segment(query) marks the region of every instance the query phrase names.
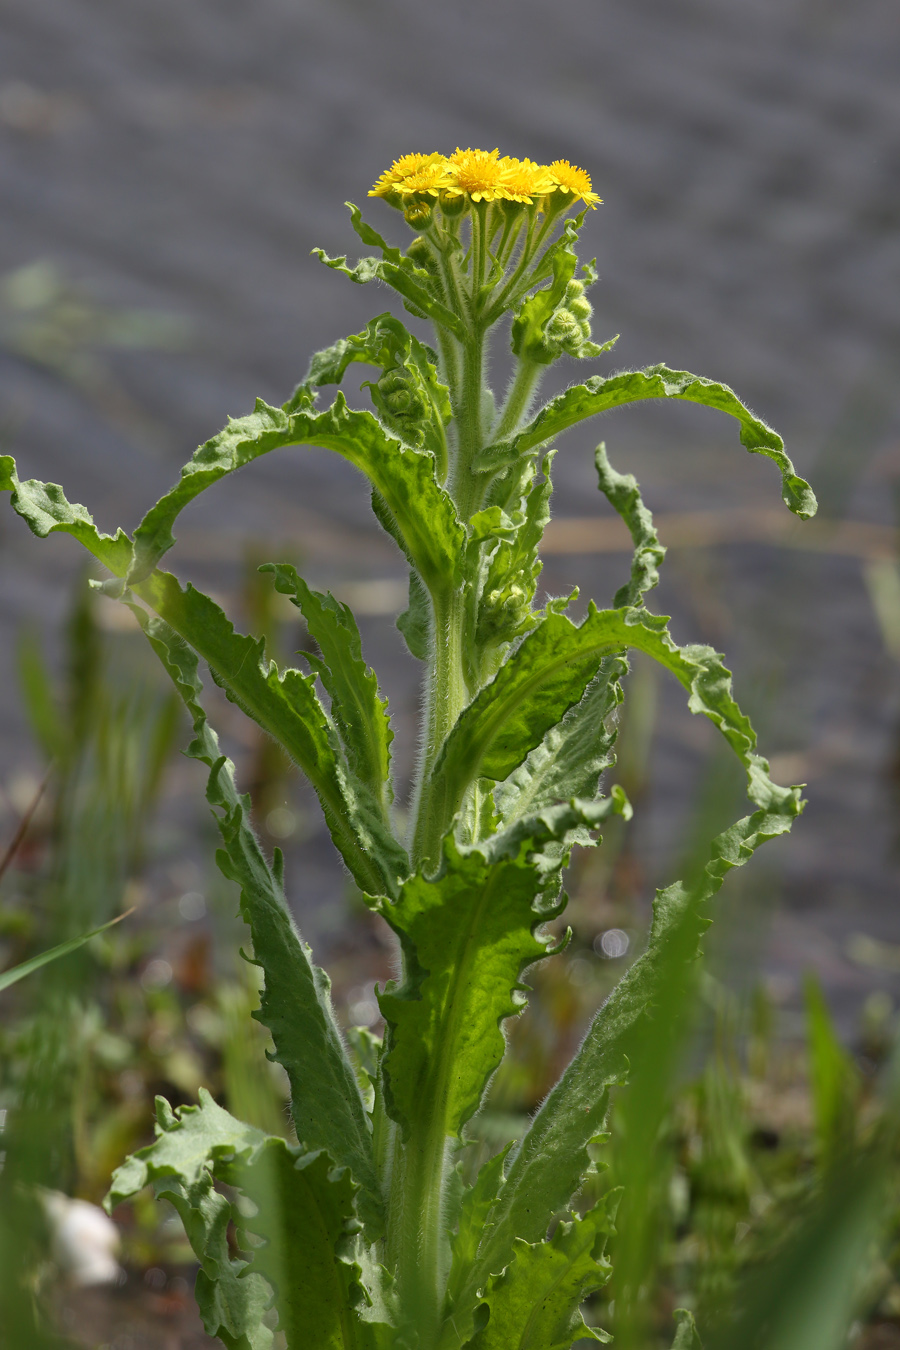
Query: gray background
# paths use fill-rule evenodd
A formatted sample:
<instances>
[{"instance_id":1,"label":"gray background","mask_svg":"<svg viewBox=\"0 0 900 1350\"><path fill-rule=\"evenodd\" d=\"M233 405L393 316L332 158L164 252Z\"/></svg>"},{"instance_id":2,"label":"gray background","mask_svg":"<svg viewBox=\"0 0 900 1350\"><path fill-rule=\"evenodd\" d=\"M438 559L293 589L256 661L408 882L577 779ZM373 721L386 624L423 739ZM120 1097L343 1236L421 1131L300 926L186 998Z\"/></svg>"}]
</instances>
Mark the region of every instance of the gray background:
<instances>
[{"instance_id":1,"label":"gray background","mask_svg":"<svg viewBox=\"0 0 900 1350\"><path fill-rule=\"evenodd\" d=\"M105 528L132 527L198 443L261 396L280 402L303 372L310 352L361 326L391 298L320 268L309 249L357 253L342 201L357 200L396 154L472 144L547 161L562 155L588 168L605 202L585 226L586 255L599 258L594 337L623 334L602 370L662 362L726 381L782 433L800 469L815 477L828 513L890 526L900 459L897 388L900 179L900 23L890 0L518 0L369 0L128 0L5 0L0 5L0 271L49 258L98 301L179 314L191 327L187 351L107 355L104 398L8 350L0 353L0 418L23 475L61 481ZM889 770L897 734L897 681L864 587L862 550L808 552L745 539L711 550L675 550L658 606L674 613L677 638L724 645L736 671L738 696L754 710L787 778L808 780L810 807L790 843L774 845L763 883L785 902L767 945L767 967L789 992L805 964L819 969L848 1018L872 983L891 986L891 952L875 970L848 956L847 938L859 932L897 944L895 803ZM255 466L186 511L171 566L227 597L238 583L226 560L239 539L294 541L315 584L398 583L403 568L369 521L365 489L343 462L321 451L295 451ZM778 505L777 473L742 452L732 425L704 410L658 406L626 412L569 436L557 461L559 515L600 515L589 450L602 433L615 463L638 473L651 506L663 513ZM52 634L82 561L72 540L34 541L6 514L0 522L4 777L33 758L14 686L12 633L30 615ZM678 692L667 691L640 833L648 897L678 849L709 738L680 713ZM343 883L319 833L294 858L293 896L314 932L339 915ZM384 612L363 619L364 638L406 732L414 712L417 676ZM623 556L551 556L547 585L605 599L624 567ZM403 240L402 221L372 202L372 222Z\"/></svg>"}]
</instances>

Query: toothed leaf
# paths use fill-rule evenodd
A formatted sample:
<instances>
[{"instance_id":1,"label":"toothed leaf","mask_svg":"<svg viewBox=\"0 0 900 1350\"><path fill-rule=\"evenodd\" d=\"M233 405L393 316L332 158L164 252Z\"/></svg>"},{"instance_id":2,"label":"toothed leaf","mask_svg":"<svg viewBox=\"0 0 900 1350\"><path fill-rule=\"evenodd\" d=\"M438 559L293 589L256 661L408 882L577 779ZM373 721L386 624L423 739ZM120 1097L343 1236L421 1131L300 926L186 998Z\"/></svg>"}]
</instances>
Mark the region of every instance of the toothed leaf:
<instances>
[{"instance_id":1,"label":"toothed leaf","mask_svg":"<svg viewBox=\"0 0 900 1350\"><path fill-rule=\"evenodd\" d=\"M420 873L407 880L396 903L380 905L380 912L400 938L406 960L406 978L400 986L389 985L378 999L388 1027L384 1067L387 1103L394 1118L402 1124L405 1139L426 1120L437 1122L433 1133L455 1138L479 1107L486 1082L501 1060L505 1044L499 1023L524 1007L522 969L547 954L548 944L533 932L549 914L535 907L543 888L542 874L526 860L527 846L520 846L515 855L492 863L476 850L463 854L450 837L444 841L441 871L430 880Z\"/></svg>"},{"instance_id":2,"label":"toothed leaf","mask_svg":"<svg viewBox=\"0 0 900 1350\"><path fill-rule=\"evenodd\" d=\"M365 284L374 280L383 280L400 294L407 309L417 317L427 316L459 338L464 338L465 331L459 317L442 302L435 293L435 282L428 271L415 265L413 260L388 244L373 228L365 223L358 208L353 203L346 203L351 213L351 224L366 245L379 248L382 253L381 259L370 256L362 259L353 267L348 267L346 255L330 258L320 247L311 251L323 264L342 273L357 284Z\"/></svg>"},{"instance_id":3,"label":"toothed leaf","mask_svg":"<svg viewBox=\"0 0 900 1350\"><path fill-rule=\"evenodd\" d=\"M539 1110L522 1140L514 1147L504 1185L490 1215L479 1256L470 1273L467 1294L509 1263L518 1237L533 1242L542 1239L553 1216L566 1207L591 1166L587 1147L603 1128L608 1107L608 1088L624 1078L628 1060L640 1054L641 1038L653 1034L653 1016L660 993L679 981L695 960L708 901L718 891L728 871L744 864L764 841L787 832L802 807L797 794L774 795L769 807L735 823L713 841L710 860L698 880L689 886L679 882L657 893L647 951L637 960L596 1015L579 1050Z\"/></svg>"},{"instance_id":4,"label":"toothed leaf","mask_svg":"<svg viewBox=\"0 0 900 1350\"><path fill-rule=\"evenodd\" d=\"M219 1337L230 1350L267 1350L276 1340L263 1318L273 1303L289 1350L315 1345L323 1350L345 1350L344 1327L364 1294L359 1283L359 1268L352 1262L352 1236L359 1227L355 1217L354 1185L345 1169L337 1169L325 1151L311 1153L236 1120L201 1089L199 1107L183 1107L175 1114L161 1101L156 1142L135 1154L114 1176L108 1203L113 1206L150 1183L177 1208L201 1267L195 1291L207 1333ZM253 1216L214 1189L214 1179L238 1188L255 1209ZM226 1229L233 1222L242 1256L232 1256Z\"/></svg>"},{"instance_id":5,"label":"toothed leaf","mask_svg":"<svg viewBox=\"0 0 900 1350\"><path fill-rule=\"evenodd\" d=\"M239 634L215 602L188 584L184 589L170 573L157 572L134 589L208 664L218 685L264 729L278 741L309 778L318 795L335 844L359 886L372 894L393 894L409 869L406 853L390 831L377 801L344 761L333 724L315 693L315 678L293 668L282 672L266 657L263 641Z\"/></svg>"},{"instance_id":6,"label":"toothed leaf","mask_svg":"<svg viewBox=\"0 0 900 1350\"><path fill-rule=\"evenodd\" d=\"M183 699L193 721L194 738L188 753L210 769L207 798L214 809L224 848L216 857L222 872L241 887L241 911L252 936L254 958L266 975L257 1017L272 1033L276 1060L284 1066L291 1086L293 1119L297 1137L308 1150L327 1148L337 1163L348 1168L360 1187L360 1211L373 1235L381 1226L381 1200L372 1151L371 1130L357 1079L338 1030L330 997L328 976L311 962L311 953L294 926L284 895L279 867L270 868L248 823L249 801L235 790L233 765L220 753L218 740L199 701L202 690L195 657L164 622L133 607L151 643Z\"/></svg>"},{"instance_id":7,"label":"toothed leaf","mask_svg":"<svg viewBox=\"0 0 900 1350\"><path fill-rule=\"evenodd\" d=\"M386 699L379 698L377 677L362 659L360 635L351 609L330 594L323 595L310 589L293 567L287 564L265 564L261 570L273 573L276 589L289 597L303 615L311 635L320 647L322 660L306 655L331 699L331 715L338 729L351 766L359 779L382 805L385 813L393 794L390 790L390 745L393 737Z\"/></svg>"},{"instance_id":8,"label":"toothed leaf","mask_svg":"<svg viewBox=\"0 0 900 1350\"><path fill-rule=\"evenodd\" d=\"M613 1267L603 1258L607 1240L614 1231L610 1211L615 1197L605 1197L584 1217L560 1222L551 1240L533 1244L517 1239L514 1244L514 1257L505 1272L491 1280L483 1295L491 1314L485 1326L468 1343L470 1350L568 1350L579 1339L609 1342L609 1335L587 1327L579 1310L582 1301L606 1283Z\"/></svg>"},{"instance_id":9,"label":"toothed leaf","mask_svg":"<svg viewBox=\"0 0 900 1350\"><path fill-rule=\"evenodd\" d=\"M331 408L320 413L292 409L289 403L278 409L258 399L254 414L231 421L224 430L200 447L182 471L179 482L149 511L135 531L135 557L128 580L131 585L146 577L174 542L172 527L182 509L200 493L226 475L281 447L312 444L335 450L366 475L382 497L407 550L425 583L434 587L444 586L454 576L464 539L451 499L436 481L434 456L408 448L388 433L370 412L349 410L340 392Z\"/></svg>"},{"instance_id":10,"label":"toothed leaf","mask_svg":"<svg viewBox=\"0 0 900 1350\"><path fill-rule=\"evenodd\" d=\"M762 454L773 460L781 471L783 500L790 510L805 520L816 513L816 498L808 483L796 474L792 462L785 453L781 437L752 414L728 386L687 372L673 371L660 364L641 371L628 372L606 378L595 376L552 399L512 442L488 448L479 459L479 468L497 467L554 438L573 425L597 414L628 403L653 398L674 398L714 407L735 417L741 425L740 440L749 452Z\"/></svg>"}]
</instances>

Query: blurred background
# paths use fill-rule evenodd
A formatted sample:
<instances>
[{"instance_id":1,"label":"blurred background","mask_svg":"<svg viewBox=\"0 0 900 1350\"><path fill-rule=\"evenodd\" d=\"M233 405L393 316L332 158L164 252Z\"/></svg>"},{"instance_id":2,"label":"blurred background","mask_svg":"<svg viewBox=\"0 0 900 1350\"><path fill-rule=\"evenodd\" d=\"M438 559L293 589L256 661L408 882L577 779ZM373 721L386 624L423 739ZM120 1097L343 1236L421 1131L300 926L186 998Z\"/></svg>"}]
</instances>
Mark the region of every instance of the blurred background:
<instances>
[{"instance_id":1,"label":"blurred background","mask_svg":"<svg viewBox=\"0 0 900 1350\"><path fill-rule=\"evenodd\" d=\"M21 476L61 482L105 530L132 528L199 444L260 397L283 402L316 350L361 327L392 299L323 269L309 250L359 255L346 211L399 153L473 145L545 161L564 156L588 169L605 203L586 220L582 250L598 260L594 337L622 336L603 364L559 370L557 383L660 361L726 382L777 431L821 500L817 521L801 525L781 505L775 467L744 452L726 418L691 406L636 406L568 434L556 462L555 516L545 547L545 589L608 602L629 566L621 534L596 489L591 450L602 435L617 469L636 473L670 555L653 607L673 615L675 637L723 649L778 780L808 783L806 816L726 887L711 948L713 979L785 1044L806 1034L812 973L844 1043L876 1062L900 987L900 929L896 893L900 838L900 401L895 373L900 345L900 28L889 0L482 0L255 0L130 0L2 0L0 25L0 451L16 455ZM2 965L137 905L137 916L7 1005L2 1098L21 1113L29 1095L27 1045L46 1044L62 1006L80 1009L55 1082L69 1104L62 1134L33 1165L42 1184L96 1201L124 1150L143 1138L153 1089L185 1101L210 1081L238 1113L284 1124L279 1083L234 1030L255 995L237 959L234 897L214 873L200 767L178 756L188 731L123 611L89 597L78 545L62 536L38 542L9 511L0 516L0 854L32 811L0 893ZM636 804L635 824L573 870L574 949L557 987L543 991L544 1022L522 1023L518 1076L496 1086L495 1140L538 1099L591 1011L640 945L654 888L681 874L712 834L744 811L742 788L718 753L713 730L687 714L679 691L636 662L618 774ZM187 508L169 561L288 657L307 639L254 570L265 559L288 560L353 606L397 723L398 775L410 775L419 675L393 625L407 594L403 562L371 517L364 482L335 455L303 448L260 462ZM350 892L308 791L218 696L212 716L237 762L265 842L286 847L290 900L319 958L331 967L345 1021L376 1026L373 984L391 969L384 937ZM108 1331L99 1306L68 1313L118 1348L206 1344L164 1318L191 1314L167 1239L139 1215L129 1220L138 1293L159 1303L129 1329ZM367 211L376 227L403 243L403 220L377 201ZM37 1092L36 1120L53 1113Z\"/></svg>"}]
</instances>

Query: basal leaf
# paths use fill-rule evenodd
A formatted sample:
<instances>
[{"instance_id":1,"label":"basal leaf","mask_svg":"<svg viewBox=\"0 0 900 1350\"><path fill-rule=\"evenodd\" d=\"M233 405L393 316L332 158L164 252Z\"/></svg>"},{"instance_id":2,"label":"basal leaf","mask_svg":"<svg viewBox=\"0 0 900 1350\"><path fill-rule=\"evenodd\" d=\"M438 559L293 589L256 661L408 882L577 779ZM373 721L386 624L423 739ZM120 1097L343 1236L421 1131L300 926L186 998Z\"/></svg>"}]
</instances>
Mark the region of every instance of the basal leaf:
<instances>
[{"instance_id":1,"label":"basal leaf","mask_svg":"<svg viewBox=\"0 0 900 1350\"><path fill-rule=\"evenodd\" d=\"M322 1350L348 1350L366 1344L353 1308L364 1297L352 1259L352 1237L356 1230L354 1185L345 1169L337 1169L325 1151L311 1153L235 1120L201 1088L199 1107L182 1107L176 1114L160 1101L156 1142L136 1154L114 1176L108 1203L113 1206L153 1181L158 1194L170 1199L184 1221L187 1235L201 1264L196 1293L207 1331L235 1350L273 1346L276 1339L262 1318L273 1302L289 1350L302 1350L313 1345ZM214 1179L238 1187L256 1211L251 1216L214 1189ZM234 1257L229 1249L227 1226L233 1221L243 1257Z\"/></svg>"},{"instance_id":2,"label":"basal leaf","mask_svg":"<svg viewBox=\"0 0 900 1350\"><path fill-rule=\"evenodd\" d=\"M514 1258L504 1272L491 1280L483 1294L490 1313L487 1324L467 1343L471 1350L569 1350L576 1340L587 1338L608 1343L610 1336L587 1327L579 1310L584 1299L607 1283L612 1268L604 1256L607 1239L613 1233L612 1214L615 1196L604 1197L585 1217L560 1222L551 1240L533 1244L517 1239L514 1244Z\"/></svg>"},{"instance_id":3,"label":"basal leaf","mask_svg":"<svg viewBox=\"0 0 900 1350\"><path fill-rule=\"evenodd\" d=\"M783 500L794 513L806 520L816 513L816 498L808 483L797 475L778 435L750 412L729 387L711 380L656 365L641 371L628 372L605 378L598 375L552 399L508 446L492 448L483 454L481 464L490 468L492 461L498 467L512 455L517 456L549 441L573 425L594 415L628 403L653 398L675 398L714 407L735 417L739 421L741 442L750 453L760 453L772 459L781 471Z\"/></svg>"},{"instance_id":4,"label":"basal leaf","mask_svg":"<svg viewBox=\"0 0 900 1350\"><path fill-rule=\"evenodd\" d=\"M647 951L637 960L596 1015L579 1050L535 1116L527 1133L514 1149L503 1186L490 1216L481 1250L469 1278L468 1290L479 1287L490 1274L500 1272L511 1258L515 1239L542 1240L551 1218L565 1208L591 1165L587 1147L602 1129L607 1111L609 1087L623 1079L629 1058L640 1053L641 1036L652 1035L654 1010L661 990L678 981L696 958L707 902L718 891L728 871L745 863L762 842L787 832L802 806L796 794L785 794L765 808L737 822L713 841L710 860L697 880L688 887L680 881L657 894Z\"/></svg>"},{"instance_id":5,"label":"basal leaf","mask_svg":"<svg viewBox=\"0 0 900 1350\"><path fill-rule=\"evenodd\" d=\"M367 476L382 497L413 561L426 584L433 588L445 587L455 574L464 539L451 499L436 481L434 456L401 445L370 412L349 410L340 392L331 408L318 414L307 409L291 410L290 403L279 409L258 400L254 414L230 421L224 430L200 447L183 470L179 482L148 512L134 533L135 558L128 579L130 586L145 578L173 543L172 526L183 508L210 485L272 450L294 445L312 444L335 450Z\"/></svg>"},{"instance_id":6,"label":"basal leaf","mask_svg":"<svg viewBox=\"0 0 900 1350\"><path fill-rule=\"evenodd\" d=\"M347 265L346 255L331 258L320 247L313 250L313 254L328 267L339 271L359 285L375 280L383 280L400 294L410 312L419 317L426 316L462 339L465 331L460 318L439 297L432 277L427 270L416 266L413 260L385 242L377 232L363 221L359 210L353 203L346 203L351 213L351 223L363 242L381 250L383 258L365 257L352 268Z\"/></svg>"},{"instance_id":7,"label":"basal leaf","mask_svg":"<svg viewBox=\"0 0 900 1350\"><path fill-rule=\"evenodd\" d=\"M269 867L248 824L249 802L236 791L232 764L220 753L217 737L209 725L199 699L202 691L195 656L162 621L134 606L144 630L183 699L193 720L194 738L188 753L206 765L210 772L207 798L214 808L224 847L216 858L223 873L241 887L241 912L252 935L254 959L264 970L265 981L258 1018L271 1031L277 1060L286 1069L291 1086L293 1120L298 1139L309 1150L326 1148L339 1165L346 1166L361 1189L359 1207L371 1234L379 1231L381 1200L372 1152L371 1130L358 1083L335 1020L327 975L311 962L311 953L295 929L284 896L278 855L275 870Z\"/></svg>"},{"instance_id":8,"label":"basal leaf","mask_svg":"<svg viewBox=\"0 0 900 1350\"><path fill-rule=\"evenodd\" d=\"M293 567L287 564L267 564L260 570L272 572L278 592L288 595L304 616L310 633L320 647L322 660L306 654L331 699L331 714L339 732L351 766L360 780L381 804L386 818L392 795L390 781L390 745L393 737L386 699L379 698L377 677L362 659L360 635L352 612L346 604L311 590Z\"/></svg>"},{"instance_id":9,"label":"basal leaf","mask_svg":"<svg viewBox=\"0 0 900 1350\"><path fill-rule=\"evenodd\" d=\"M407 880L396 903L382 903L379 910L400 939L406 959L406 978L399 987L390 984L378 999L388 1027L384 1068L387 1109L403 1128L409 1147L421 1147L420 1133L439 1140L459 1136L463 1126L478 1109L487 1080L501 1060L505 1044L499 1023L524 1007L522 969L547 954L548 941L535 936L534 929L549 915L534 908L544 884L540 873L527 862L525 846L514 856L491 864L479 851L462 854L451 837L444 841L442 868L431 880L420 873Z\"/></svg>"}]
</instances>

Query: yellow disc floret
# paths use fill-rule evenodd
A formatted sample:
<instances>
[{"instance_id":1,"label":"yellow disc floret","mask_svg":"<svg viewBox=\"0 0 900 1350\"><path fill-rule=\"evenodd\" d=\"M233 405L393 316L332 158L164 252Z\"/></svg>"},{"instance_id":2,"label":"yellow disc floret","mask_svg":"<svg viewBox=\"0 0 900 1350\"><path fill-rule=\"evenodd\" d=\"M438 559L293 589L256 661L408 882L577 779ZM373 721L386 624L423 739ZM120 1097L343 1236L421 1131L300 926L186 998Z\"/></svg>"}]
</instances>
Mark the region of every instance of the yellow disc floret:
<instances>
[{"instance_id":1,"label":"yellow disc floret","mask_svg":"<svg viewBox=\"0 0 900 1350\"><path fill-rule=\"evenodd\" d=\"M504 166L499 157L499 148L489 152L470 148L464 151L458 148L449 158L449 166L452 178L447 195L454 196L464 193L477 202L509 199L503 180Z\"/></svg>"},{"instance_id":2,"label":"yellow disc floret","mask_svg":"<svg viewBox=\"0 0 900 1350\"><path fill-rule=\"evenodd\" d=\"M571 164L566 160L556 160L549 167L549 172L557 188L580 198L593 209L603 200L591 190L592 186L590 175L584 170Z\"/></svg>"}]
</instances>

